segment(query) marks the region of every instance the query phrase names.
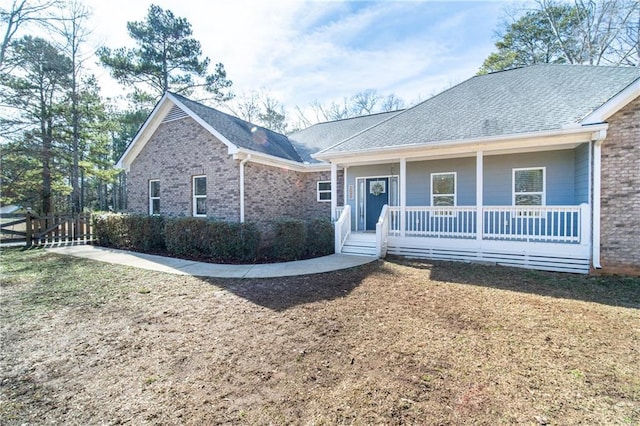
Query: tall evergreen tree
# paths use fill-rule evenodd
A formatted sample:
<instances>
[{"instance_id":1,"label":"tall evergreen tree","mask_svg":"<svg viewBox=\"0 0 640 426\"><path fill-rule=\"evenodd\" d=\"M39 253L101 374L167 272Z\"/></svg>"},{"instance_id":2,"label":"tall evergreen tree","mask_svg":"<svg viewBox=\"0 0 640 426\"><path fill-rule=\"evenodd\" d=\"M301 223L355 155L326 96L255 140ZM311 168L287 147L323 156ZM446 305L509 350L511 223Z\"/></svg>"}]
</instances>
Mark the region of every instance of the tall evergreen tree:
<instances>
[{"instance_id":1,"label":"tall evergreen tree","mask_svg":"<svg viewBox=\"0 0 640 426\"><path fill-rule=\"evenodd\" d=\"M11 63L12 73L3 75L3 91L2 95L5 106L12 110L12 117L3 119L2 128L20 145L20 149L16 150L15 155L23 154L37 158L41 166L40 181L35 187L39 188L39 206L33 208L43 213L51 213L54 209L54 187L63 192L65 186L64 177L61 173L61 164L63 160L59 155L62 143L64 129L66 125L63 112L71 82L72 64L71 60L50 43L42 38L26 36L12 43L11 54L6 61Z\"/></svg>"},{"instance_id":2,"label":"tall evergreen tree","mask_svg":"<svg viewBox=\"0 0 640 426\"><path fill-rule=\"evenodd\" d=\"M193 38L191 25L185 18L177 17L170 11L152 4L144 21L127 22L127 29L130 36L138 46L132 49L124 48L111 49L105 46L97 51L103 65L110 69L112 76L122 84L129 85L142 85L157 98L169 90L179 93L190 94L194 89L201 88L212 94L215 99L220 101L228 99L232 96L227 90L233 83L228 79L222 63L216 64L214 73L208 73L210 58L201 58L202 54L200 42ZM139 90L143 90L141 86L136 86Z\"/></svg>"}]
</instances>

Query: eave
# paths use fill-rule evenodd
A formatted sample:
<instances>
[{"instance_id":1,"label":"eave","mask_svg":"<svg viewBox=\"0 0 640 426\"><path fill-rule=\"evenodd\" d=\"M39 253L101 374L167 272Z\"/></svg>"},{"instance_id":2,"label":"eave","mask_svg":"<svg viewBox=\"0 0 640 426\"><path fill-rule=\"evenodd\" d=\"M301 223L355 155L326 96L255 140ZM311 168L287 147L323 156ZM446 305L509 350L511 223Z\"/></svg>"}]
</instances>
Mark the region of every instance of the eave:
<instances>
[{"instance_id":1,"label":"eave","mask_svg":"<svg viewBox=\"0 0 640 426\"><path fill-rule=\"evenodd\" d=\"M640 78L636 79L636 80L597 109L582 119L580 124L587 125L606 122L605 121L610 117L628 104L636 98L640 96Z\"/></svg>"},{"instance_id":2,"label":"eave","mask_svg":"<svg viewBox=\"0 0 640 426\"><path fill-rule=\"evenodd\" d=\"M317 159L343 165L370 164L393 161L403 158L414 161L422 159L451 158L471 155L481 150L487 155L492 155L545 150L568 149L597 138L600 132L608 128L607 123L585 126L576 125L557 130L533 132L456 140L450 140L419 144L390 146L380 148L343 152L321 152L312 156Z\"/></svg>"},{"instance_id":3,"label":"eave","mask_svg":"<svg viewBox=\"0 0 640 426\"><path fill-rule=\"evenodd\" d=\"M256 163L273 167L281 168L298 172L308 173L313 172L330 171L331 167L330 163L319 163L307 164L285 159L251 150L240 148L234 153L233 158L238 160L242 160L246 158L250 158L250 162Z\"/></svg>"}]
</instances>

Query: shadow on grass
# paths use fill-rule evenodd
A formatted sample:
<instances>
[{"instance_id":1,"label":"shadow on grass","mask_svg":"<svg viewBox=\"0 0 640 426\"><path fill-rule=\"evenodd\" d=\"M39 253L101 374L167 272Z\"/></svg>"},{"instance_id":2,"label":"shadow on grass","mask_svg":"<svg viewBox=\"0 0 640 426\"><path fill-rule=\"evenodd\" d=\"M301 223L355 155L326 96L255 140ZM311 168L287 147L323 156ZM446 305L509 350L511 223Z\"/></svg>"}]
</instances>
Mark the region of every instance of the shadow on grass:
<instances>
[{"instance_id":1,"label":"shadow on grass","mask_svg":"<svg viewBox=\"0 0 640 426\"><path fill-rule=\"evenodd\" d=\"M491 265L457 262L409 259L390 256L387 260L393 263L413 268L429 270L431 279L437 281L458 283L540 295L550 297L585 301L614 306L640 309L640 278L636 277L612 276L599 276L549 272Z\"/></svg>"},{"instance_id":2,"label":"shadow on grass","mask_svg":"<svg viewBox=\"0 0 640 426\"><path fill-rule=\"evenodd\" d=\"M296 306L322 301L329 301L344 297L348 295L364 281L372 272L381 273L380 262L374 262L360 266L343 270L318 274L277 278L243 279L228 279L202 278L203 280L256 304L272 310L281 312Z\"/></svg>"}]
</instances>

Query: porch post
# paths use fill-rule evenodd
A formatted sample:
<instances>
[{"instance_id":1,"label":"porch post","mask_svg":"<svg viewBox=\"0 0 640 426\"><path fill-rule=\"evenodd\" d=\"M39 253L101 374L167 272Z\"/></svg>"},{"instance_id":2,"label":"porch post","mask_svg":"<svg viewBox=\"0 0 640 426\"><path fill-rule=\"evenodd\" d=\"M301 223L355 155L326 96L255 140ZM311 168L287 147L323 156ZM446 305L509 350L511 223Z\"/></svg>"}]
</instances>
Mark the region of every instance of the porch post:
<instances>
[{"instance_id":1,"label":"porch post","mask_svg":"<svg viewBox=\"0 0 640 426\"><path fill-rule=\"evenodd\" d=\"M406 231L405 233L406 209L406 158L401 158L400 161L400 233L401 237L405 237Z\"/></svg>"},{"instance_id":2,"label":"porch post","mask_svg":"<svg viewBox=\"0 0 640 426\"><path fill-rule=\"evenodd\" d=\"M476 154L476 240L481 241L483 237L483 229L484 231L483 221L484 217L483 216L483 151L479 150Z\"/></svg>"},{"instance_id":3,"label":"porch post","mask_svg":"<svg viewBox=\"0 0 640 426\"><path fill-rule=\"evenodd\" d=\"M337 220L336 214L337 204L337 163L331 163L331 216L330 216L333 221Z\"/></svg>"},{"instance_id":4,"label":"porch post","mask_svg":"<svg viewBox=\"0 0 640 426\"><path fill-rule=\"evenodd\" d=\"M344 166L343 169L343 206L346 206L348 202L348 193L347 176L348 166Z\"/></svg>"}]
</instances>

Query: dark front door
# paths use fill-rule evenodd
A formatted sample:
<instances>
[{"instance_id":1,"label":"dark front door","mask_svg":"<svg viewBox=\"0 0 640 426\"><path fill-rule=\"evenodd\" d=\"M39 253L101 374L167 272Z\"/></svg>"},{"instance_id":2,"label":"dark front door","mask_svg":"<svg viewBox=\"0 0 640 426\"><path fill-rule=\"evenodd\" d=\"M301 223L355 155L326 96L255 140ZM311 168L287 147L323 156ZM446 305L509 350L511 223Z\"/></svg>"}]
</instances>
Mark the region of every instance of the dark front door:
<instances>
[{"instance_id":1,"label":"dark front door","mask_svg":"<svg viewBox=\"0 0 640 426\"><path fill-rule=\"evenodd\" d=\"M366 225L365 230L375 230L377 222L384 205L388 204L389 184L389 178L373 178L371 179L366 179L365 187L366 197Z\"/></svg>"}]
</instances>

